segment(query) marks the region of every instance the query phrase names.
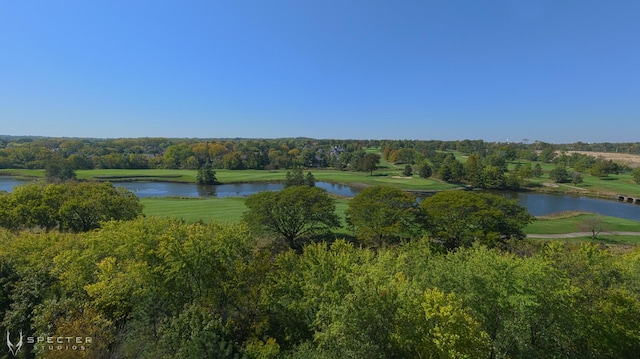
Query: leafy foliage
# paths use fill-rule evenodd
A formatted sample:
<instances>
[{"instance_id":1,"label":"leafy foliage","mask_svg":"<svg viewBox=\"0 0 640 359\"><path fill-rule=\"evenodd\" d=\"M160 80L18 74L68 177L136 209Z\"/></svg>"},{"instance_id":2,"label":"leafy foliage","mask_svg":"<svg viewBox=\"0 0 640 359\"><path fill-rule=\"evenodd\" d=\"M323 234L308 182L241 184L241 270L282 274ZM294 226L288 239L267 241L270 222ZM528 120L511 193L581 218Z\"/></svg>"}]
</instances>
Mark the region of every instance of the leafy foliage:
<instances>
[{"instance_id":1,"label":"leafy foliage","mask_svg":"<svg viewBox=\"0 0 640 359\"><path fill-rule=\"evenodd\" d=\"M335 212L335 204L324 189L316 187L302 186L292 186L277 192L260 192L249 197L244 201L248 210L242 218L252 227L265 233L282 236L291 248L297 248L296 240L304 235L316 233L340 226L339 219Z\"/></svg>"},{"instance_id":2,"label":"leafy foliage","mask_svg":"<svg viewBox=\"0 0 640 359\"><path fill-rule=\"evenodd\" d=\"M404 168L403 171L403 176L407 177L411 177L413 174L412 166L407 164Z\"/></svg>"},{"instance_id":3,"label":"leafy foliage","mask_svg":"<svg viewBox=\"0 0 640 359\"><path fill-rule=\"evenodd\" d=\"M425 163L421 165L419 169L419 176L423 178L428 178L433 174L431 166L428 165L430 164Z\"/></svg>"},{"instance_id":4,"label":"leafy foliage","mask_svg":"<svg viewBox=\"0 0 640 359\"><path fill-rule=\"evenodd\" d=\"M57 182L62 181L71 180L76 178L76 174L74 170L73 166L71 162L61 158L49 160L45 167L45 176L48 182Z\"/></svg>"},{"instance_id":5,"label":"leafy foliage","mask_svg":"<svg viewBox=\"0 0 640 359\"><path fill-rule=\"evenodd\" d=\"M209 161L207 161L204 165L199 168L196 177L196 183L203 185L213 185L217 183L216 173Z\"/></svg>"},{"instance_id":6,"label":"leafy foliage","mask_svg":"<svg viewBox=\"0 0 640 359\"><path fill-rule=\"evenodd\" d=\"M370 245L378 246L390 241L395 241L402 238L410 238L415 232L419 215L415 202L415 197L401 190L382 186L375 186L364 189L349 201L349 206L345 213L347 223L353 230L357 238Z\"/></svg>"},{"instance_id":7,"label":"leafy foliage","mask_svg":"<svg viewBox=\"0 0 640 359\"><path fill-rule=\"evenodd\" d=\"M556 167L549 172L549 178L553 181L557 183L567 183L571 182L572 178L571 174L569 173L565 167Z\"/></svg>"},{"instance_id":8,"label":"leafy foliage","mask_svg":"<svg viewBox=\"0 0 640 359\"><path fill-rule=\"evenodd\" d=\"M639 168L635 168L632 172L632 177L634 181L636 184L640 184L640 166Z\"/></svg>"},{"instance_id":9,"label":"leafy foliage","mask_svg":"<svg viewBox=\"0 0 640 359\"><path fill-rule=\"evenodd\" d=\"M381 158L381 156L377 154L373 153L368 153L366 154L365 154L359 167L359 170L364 171L369 171L371 176L372 174L373 176L373 172L377 167L380 162Z\"/></svg>"},{"instance_id":10,"label":"leafy foliage","mask_svg":"<svg viewBox=\"0 0 640 359\"><path fill-rule=\"evenodd\" d=\"M429 233L437 240L442 242L446 248L452 249L462 246L468 246L477 240L490 246L494 246L502 242L507 238L524 238L523 228L535 218L514 201L506 199L501 196L485 193L477 193L466 191L444 191L436 194L422 201L420 205L426 214L426 227Z\"/></svg>"},{"instance_id":11,"label":"leafy foliage","mask_svg":"<svg viewBox=\"0 0 640 359\"><path fill-rule=\"evenodd\" d=\"M310 187L315 186L315 179L312 173L308 172L305 176L303 173L302 168L296 168L291 171L287 171L285 182L285 187L298 186L302 186L306 185Z\"/></svg>"},{"instance_id":12,"label":"leafy foliage","mask_svg":"<svg viewBox=\"0 0 640 359\"><path fill-rule=\"evenodd\" d=\"M121 187L115 187L109 182L64 182L55 184L46 184L34 183L16 187L12 193L0 197L0 226L15 230L26 228L42 228L48 231L55 228L77 232L86 231L98 228L101 221L116 220L130 220L142 214L142 207L138 198L132 193Z\"/></svg>"},{"instance_id":13,"label":"leafy foliage","mask_svg":"<svg viewBox=\"0 0 640 359\"><path fill-rule=\"evenodd\" d=\"M78 334L92 336L94 344L83 354L87 357L172 358L210 357L217 358L417 358L637 358L640 345L640 253L637 248L623 254L594 245L564 245L552 242L526 244L532 251L525 257L478 244L443 253L426 238L377 249L359 248L343 240L306 245L301 252L272 250L259 245L245 225L189 224L167 219L139 218L132 221L109 221L97 230L83 233L0 231L0 332L22 328L25 333ZM46 355L67 357L74 353L63 351Z\"/></svg>"}]
</instances>

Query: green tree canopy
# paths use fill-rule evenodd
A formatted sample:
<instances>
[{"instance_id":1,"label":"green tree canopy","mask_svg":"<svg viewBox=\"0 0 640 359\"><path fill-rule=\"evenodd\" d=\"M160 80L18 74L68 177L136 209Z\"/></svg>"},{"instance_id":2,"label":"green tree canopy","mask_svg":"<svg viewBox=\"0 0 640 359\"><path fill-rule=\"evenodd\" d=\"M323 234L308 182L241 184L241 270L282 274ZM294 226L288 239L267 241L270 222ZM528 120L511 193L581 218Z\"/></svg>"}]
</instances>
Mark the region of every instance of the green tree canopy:
<instances>
[{"instance_id":1,"label":"green tree canopy","mask_svg":"<svg viewBox=\"0 0 640 359\"><path fill-rule=\"evenodd\" d=\"M423 178L427 178L431 176L432 174L432 168L426 163L424 163L420 166L419 171L419 176Z\"/></svg>"},{"instance_id":2,"label":"green tree canopy","mask_svg":"<svg viewBox=\"0 0 640 359\"><path fill-rule=\"evenodd\" d=\"M70 162L65 159L61 158L55 158L49 161L48 161L45 167L45 176L48 182L56 182L74 179L76 178L76 174L74 170L73 166Z\"/></svg>"},{"instance_id":3,"label":"green tree canopy","mask_svg":"<svg viewBox=\"0 0 640 359\"><path fill-rule=\"evenodd\" d=\"M558 183L567 183L571 182L572 178L571 174L569 173L565 167L559 166L549 172L549 178L555 182Z\"/></svg>"},{"instance_id":4,"label":"green tree canopy","mask_svg":"<svg viewBox=\"0 0 640 359\"><path fill-rule=\"evenodd\" d=\"M212 166L211 162L207 161L204 165L199 168L196 177L196 183L203 185L212 185L217 183L216 173Z\"/></svg>"},{"instance_id":5,"label":"green tree canopy","mask_svg":"<svg viewBox=\"0 0 640 359\"><path fill-rule=\"evenodd\" d=\"M488 245L494 245L506 238L524 238L523 228L534 219L525 208L518 205L515 201L509 200L501 196L485 193L477 193L466 191L442 191L421 202L421 207L425 210L427 229L436 240L441 240L446 247L451 249L463 246L467 246L478 239Z\"/></svg>"},{"instance_id":6,"label":"green tree canopy","mask_svg":"<svg viewBox=\"0 0 640 359\"><path fill-rule=\"evenodd\" d=\"M296 248L296 240L302 236L333 228L340 227L339 217L335 214L335 203L329 196L326 190L318 187L300 186L292 186L277 192L268 191L257 193L249 197L245 201L248 211L243 215L243 219L253 228L257 228L266 233L282 236L291 248Z\"/></svg>"},{"instance_id":7,"label":"green tree canopy","mask_svg":"<svg viewBox=\"0 0 640 359\"><path fill-rule=\"evenodd\" d=\"M410 238L416 227L416 221L418 213L414 196L401 190L393 188L380 186L375 186L364 189L349 201L349 206L346 212L346 221L353 230L357 238L373 245L380 245L387 241L403 238Z\"/></svg>"},{"instance_id":8,"label":"green tree canopy","mask_svg":"<svg viewBox=\"0 0 640 359\"><path fill-rule=\"evenodd\" d=\"M411 177L413 174L412 166L408 164L406 165L405 166L403 172L403 176L407 177Z\"/></svg>"},{"instance_id":9,"label":"green tree canopy","mask_svg":"<svg viewBox=\"0 0 640 359\"><path fill-rule=\"evenodd\" d=\"M638 167L633 170L631 174L633 179L635 183L640 184L640 167Z\"/></svg>"},{"instance_id":10,"label":"green tree canopy","mask_svg":"<svg viewBox=\"0 0 640 359\"><path fill-rule=\"evenodd\" d=\"M131 192L121 187L114 187L110 182L67 182L46 185L39 183L34 183L16 187L12 193L0 197L0 226L15 230L26 228L36 228L68 230L75 232L87 231L99 227L100 221L115 220L131 220L142 214L142 205L137 197Z\"/></svg>"},{"instance_id":11,"label":"green tree canopy","mask_svg":"<svg viewBox=\"0 0 640 359\"><path fill-rule=\"evenodd\" d=\"M369 153L365 154L360 164L359 169L363 171L369 171L371 176L378 165L380 163L381 157L380 155L373 153Z\"/></svg>"}]
</instances>

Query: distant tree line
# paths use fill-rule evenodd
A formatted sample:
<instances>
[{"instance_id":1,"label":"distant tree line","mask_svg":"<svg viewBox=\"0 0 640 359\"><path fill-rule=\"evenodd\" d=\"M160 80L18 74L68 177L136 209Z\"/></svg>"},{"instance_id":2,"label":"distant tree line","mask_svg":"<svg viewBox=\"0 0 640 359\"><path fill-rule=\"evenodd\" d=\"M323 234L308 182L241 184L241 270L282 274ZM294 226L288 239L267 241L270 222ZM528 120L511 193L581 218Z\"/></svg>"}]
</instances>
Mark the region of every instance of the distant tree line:
<instances>
[{"instance_id":1,"label":"distant tree line","mask_svg":"<svg viewBox=\"0 0 640 359\"><path fill-rule=\"evenodd\" d=\"M198 170L197 182L203 184L217 184L215 169L241 170L246 169L258 169L262 170L308 168L329 168L348 171L374 172L382 161L403 167L402 176L434 177L446 182L491 189L517 189L527 185L527 179L543 176L542 164L552 164L557 167L548 173L551 180L560 183L581 183L585 174L601 177L632 170L626 165L587 154L566 152L572 150L594 150L639 152L637 144L587 144L581 143L558 145L541 142L500 143L477 140L446 141L392 140L321 140L305 138L283 139L214 139L210 140L154 138L122 139L87 139L16 137L5 137L0 140L0 168L46 169L48 178L61 180L73 178L75 170L108 168L123 169L142 169L157 168Z\"/></svg>"},{"instance_id":2,"label":"distant tree line","mask_svg":"<svg viewBox=\"0 0 640 359\"><path fill-rule=\"evenodd\" d=\"M424 178L433 176L447 182L465 184L478 188L501 189L517 189L527 185L527 179L541 177L544 173L541 164L552 164L556 166L549 173L550 180L559 183L581 183L585 173L597 177L603 177L631 170L627 165L586 154L566 152L563 146L541 143L527 145L510 143L486 143L482 141L458 141L453 148L447 147L453 143L442 142L437 150L418 144L413 147L400 147L411 145L402 140L386 145L382 150L383 159L394 164L406 164L412 166L417 166L419 175ZM409 168L405 166L404 174L409 173Z\"/></svg>"},{"instance_id":3,"label":"distant tree line","mask_svg":"<svg viewBox=\"0 0 640 359\"><path fill-rule=\"evenodd\" d=\"M214 168L239 169L260 169L293 168L297 166L312 167L328 167L353 170L366 170L362 164L367 148L379 148L384 159L394 163L414 164L433 157L435 151L455 150L465 156L475 154L481 157L496 156L506 160L525 159L549 162L556 156L556 151L585 150L640 154L640 143L592 144L582 143L555 145L537 141L529 144L528 140L518 143L502 143L477 140L448 141L426 140L345 140L298 138L282 139L202 139L144 138L101 139L0 136L0 168L44 168L52 159L65 160L75 169L108 168L173 168L198 169L209 160Z\"/></svg>"},{"instance_id":4,"label":"distant tree line","mask_svg":"<svg viewBox=\"0 0 640 359\"><path fill-rule=\"evenodd\" d=\"M0 139L0 168L44 169L51 163L56 163L59 169L143 169L156 168L179 169L199 169L208 164L214 169L290 169L298 167L310 168L315 167L362 171L371 171L372 167L364 148L380 146L380 141L293 139L273 139L267 140L245 139L207 140L150 138L128 139L87 139L14 137Z\"/></svg>"}]
</instances>

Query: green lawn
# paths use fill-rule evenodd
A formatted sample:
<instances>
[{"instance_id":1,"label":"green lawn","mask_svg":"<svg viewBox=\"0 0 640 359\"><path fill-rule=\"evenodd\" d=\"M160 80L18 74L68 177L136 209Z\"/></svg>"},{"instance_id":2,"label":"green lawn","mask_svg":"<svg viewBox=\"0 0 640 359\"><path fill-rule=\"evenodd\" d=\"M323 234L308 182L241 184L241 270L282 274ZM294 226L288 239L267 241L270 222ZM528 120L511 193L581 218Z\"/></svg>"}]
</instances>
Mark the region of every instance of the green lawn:
<instances>
[{"instance_id":1,"label":"green lawn","mask_svg":"<svg viewBox=\"0 0 640 359\"><path fill-rule=\"evenodd\" d=\"M195 198L169 198L156 197L140 199L144 207L143 213L148 216L170 217L183 219L189 222L197 222L195 221L228 223L237 222L241 220L242 215L246 210L244 203L245 198L236 197L205 199ZM348 205L348 199L340 198L336 198L336 211L341 218L344 226L344 213Z\"/></svg>"},{"instance_id":2,"label":"green lawn","mask_svg":"<svg viewBox=\"0 0 640 359\"><path fill-rule=\"evenodd\" d=\"M125 170L127 169L97 169L93 170L77 170L76 173L78 178L83 179L93 179L115 181L138 180L163 181L168 182L195 182L197 171L193 170L165 169Z\"/></svg>"},{"instance_id":3,"label":"green lawn","mask_svg":"<svg viewBox=\"0 0 640 359\"><path fill-rule=\"evenodd\" d=\"M242 214L246 209L244 205L244 198L203 199L195 198L156 198L140 199L144 206L143 213L147 216L170 217L183 219L189 222L195 222L201 220L205 222L209 222L230 223L240 221Z\"/></svg>"},{"instance_id":4,"label":"green lawn","mask_svg":"<svg viewBox=\"0 0 640 359\"><path fill-rule=\"evenodd\" d=\"M524 229L525 233L530 234L557 234L577 232L582 232L578 226L587 219L594 216L594 214L582 213L571 213L560 214L556 216L539 218ZM598 216L603 220L604 226L608 231L617 231L640 232L640 221L606 216Z\"/></svg>"},{"instance_id":5,"label":"green lawn","mask_svg":"<svg viewBox=\"0 0 640 359\"><path fill-rule=\"evenodd\" d=\"M603 244L613 246L610 248L614 248L617 246L621 246L622 249L630 245L634 247L640 244L640 236L614 235L609 234L605 233L600 233L595 240L591 236L585 237L562 238L546 239L534 239L541 241L558 241L570 243L582 243L589 242L599 244Z\"/></svg>"},{"instance_id":6,"label":"green lawn","mask_svg":"<svg viewBox=\"0 0 640 359\"><path fill-rule=\"evenodd\" d=\"M8 176L25 177L39 177L44 178L45 173L45 169L0 169L0 174Z\"/></svg>"}]
</instances>

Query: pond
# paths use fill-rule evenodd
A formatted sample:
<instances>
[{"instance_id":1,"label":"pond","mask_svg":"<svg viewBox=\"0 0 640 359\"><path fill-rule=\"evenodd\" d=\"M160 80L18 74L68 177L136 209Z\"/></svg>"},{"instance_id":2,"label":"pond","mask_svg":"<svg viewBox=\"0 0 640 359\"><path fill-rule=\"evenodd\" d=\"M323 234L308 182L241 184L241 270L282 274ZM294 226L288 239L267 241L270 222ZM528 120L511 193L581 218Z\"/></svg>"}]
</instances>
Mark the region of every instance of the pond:
<instances>
[{"instance_id":1,"label":"pond","mask_svg":"<svg viewBox=\"0 0 640 359\"><path fill-rule=\"evenodd\" d=\"M640 220L640 205L611 200L563 195L515 192L505 191L507 192L493 192L515 200L521 205L527 208L531 214L538 216L567 211L579 211L599 213L603 215L636 220ZM204 197L208 198L242 197L263 191L278 191L285 187L282 183L255 183L227 184L211 186L200 186L189 183L143 182L118 182L114 185L125 187L141 198L156 197ZM353 197L361 190L350 186L317 181L316 186L326 189L330 193L347 197ZM17 178L0 176L0 191L11 191L13 187L28 182Z\"/></svg>"},{"instance_id":2,"label":"pond","mask_svg":"<svg viewBox=\"0 0 640 359\"><path fill-rule=\"evenodd\" d=\"M562 195L535 193L511 192L496 192L517 201L519 205L526 207L532 215L539 216L566 211L574 211L593 212L603 215L636 220L640 220L640 205L614 200L601 199L566 195Z\"/></svg>"},{"instance_id":3,"label":"pond","mask_svg":"<svg viewBox=\"0 0 640 359\"><path fill-rule=\"evenodd\" d=\"M284 184L280 183L246 183L232 184L210 185L198 185L186 183L141 182L122 182L115 185L124 187L133 192L141 198L152 197L181 196L188 197L201 197L208 198L215 197L219 198L232 197L245 197L259 192L268 191L277 191L284 188ZM317 182L316 186L325 189L332 194L351 197L356 195L359 190L354 187L324 182Z\"/></svg>"},{"instance_id":4,"label":"pond","mask_svg":"<svg viewBox=\"0 0 640 359\"><path fill-rule=\"evenodd\" d=\"M207 198L214 197L220 198L231 197L244 197L256 193L264 191L277 191L284 188L283 183L247 183L212 185L207 186L190 183L158 182L115 182L114 185L123 187L131 191L141 198L156 197L203 197ZM326 189L330 193L337 195L349 197L353 197L359 192L358 188L345 185L323 182L317 182L316 186ZM28 182L27 181L10 177L0 177L0 191L5 191L10 192L14 186L20 185Z\"/></svg>"}]
</instances>

